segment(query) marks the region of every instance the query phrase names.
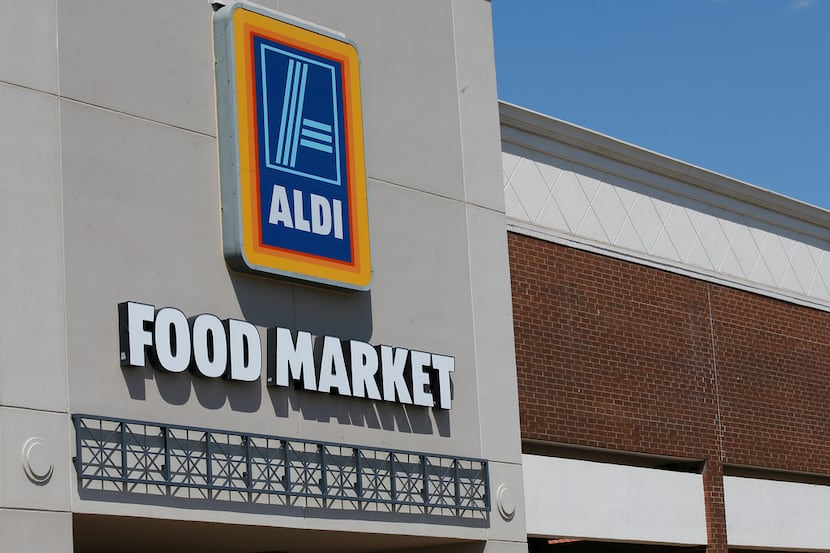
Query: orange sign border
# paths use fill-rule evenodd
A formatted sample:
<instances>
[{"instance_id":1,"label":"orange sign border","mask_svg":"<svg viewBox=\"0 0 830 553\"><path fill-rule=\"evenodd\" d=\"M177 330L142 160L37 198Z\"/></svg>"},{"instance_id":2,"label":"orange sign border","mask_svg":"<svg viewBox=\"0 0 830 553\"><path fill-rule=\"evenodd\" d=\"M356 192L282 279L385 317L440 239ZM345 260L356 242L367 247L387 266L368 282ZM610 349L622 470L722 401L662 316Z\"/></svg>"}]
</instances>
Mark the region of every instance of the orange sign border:
<instances>
[{"instance_id":1,"label":"orange sign border","mask_svg":"<svg viewBox=\"0 0 830 553\"><path fill-rule=\"evenodd\" d=\"M228 21L227 25L217 24L217 36L223 31L230 34L227 44L232 70L227 72L236 117L232 131L236 144L234 186L239 195L223 193L223 210L232 209L237 213L223 215L223 225L234 225L233 232L224 231L226 257L233 268L311 281L328 285L360 290L368 290L372 274L371 269L367 195L358 50L351 42L254 11L246 5L228 6L229 13L217 12L217 19ZM336 61L342 65L346 168L346 181L349 209L347 217L351 240L352 261L345 262L263 244L261 238L260 182L259 177L255 76L253 44L256 36ZM217 62L217 83L221 90L221 69ZM225 205L230 197L236 205Z\"/></svg>"}]
</instances>

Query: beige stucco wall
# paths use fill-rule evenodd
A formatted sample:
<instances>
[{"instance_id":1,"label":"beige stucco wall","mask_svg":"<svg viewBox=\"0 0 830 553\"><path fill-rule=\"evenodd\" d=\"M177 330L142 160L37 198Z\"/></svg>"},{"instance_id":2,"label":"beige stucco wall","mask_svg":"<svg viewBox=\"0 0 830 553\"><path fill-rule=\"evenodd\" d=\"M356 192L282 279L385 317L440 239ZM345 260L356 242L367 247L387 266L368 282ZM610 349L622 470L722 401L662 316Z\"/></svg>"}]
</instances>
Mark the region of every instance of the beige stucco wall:
<instances>
[{"instance_id":1,"label":"beige stucco wall","mask_svg":"<svg viewBox=\"0 0 830 553\"><path fill-rule=\"evenodd\" d=\"M521 513L508 523L494 513L486 523L435 524L428 519L390 517L359 523L359 513L274 514L265 509L243 512L211 502L194 505L126 494L104 498L80 492L73 466L69 413L84 413L483 458L490 460L491 487L508 484L521 501L521 474L498 121L489 2L475 0L412 2L271 1L263 5L346 34L360 49L374 277L371 292L345 293L232 273L222 258L211 5L206 1L95 2L74 1L10 3L0 26L0 171L3 268L0 275L0 419L4 428L0 517L14 530L2 534L11 547L45 524L62 535L37 550L70 550L72 513L127 515L266 526L483 540L500 549L522 551L525 533ZM264 379L252 385L118 366L117 303L128 300L178 308L190 316L204 312L247 320L263 329L277 326L452 355L456 358L453 410L444 412L266 387ZM47 484L34 485L21 470L20 447L32 436L43 437L55 473Z\"/></svg>"}]
</instances>

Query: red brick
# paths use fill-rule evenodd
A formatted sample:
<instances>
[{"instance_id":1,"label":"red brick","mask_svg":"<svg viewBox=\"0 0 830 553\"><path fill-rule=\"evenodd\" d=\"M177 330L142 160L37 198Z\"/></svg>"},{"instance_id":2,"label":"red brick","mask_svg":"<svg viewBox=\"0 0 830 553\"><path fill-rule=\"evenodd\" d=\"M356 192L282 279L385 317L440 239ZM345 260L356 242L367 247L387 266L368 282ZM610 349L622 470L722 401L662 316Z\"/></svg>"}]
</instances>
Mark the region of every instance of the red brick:
<instances>
[{"instance_id":1,"label":"red brick","mask_svg":"<svg viewBox=\"0 0 830 553\"><path fill-rule=\"evenodd\" d=\"M724 464L830 475L830 401L830 313L510 232L509 243L522 437L528 439L621 451L705 460L704 480L711 551L727 551L722 478Z\"/></svg>"}]
</instances>

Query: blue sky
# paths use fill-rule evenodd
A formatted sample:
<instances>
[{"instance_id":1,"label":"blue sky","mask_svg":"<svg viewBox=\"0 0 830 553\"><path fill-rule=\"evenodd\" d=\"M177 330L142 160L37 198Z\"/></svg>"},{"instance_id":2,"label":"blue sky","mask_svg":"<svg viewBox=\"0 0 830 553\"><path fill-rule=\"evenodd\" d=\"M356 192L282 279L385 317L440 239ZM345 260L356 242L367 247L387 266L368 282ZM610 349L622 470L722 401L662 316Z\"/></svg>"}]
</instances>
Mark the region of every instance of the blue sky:
<instances>
[{"instance_id":1,"label":"blue sky","mask_svg":"<svg viewBox=\"0 0 830 553\"><path fill-rule=\"evenodd\" d=\"M830 0L492 0L499 98L812 204L830 209L830 14Z\"/></svg>"}]
</instances>

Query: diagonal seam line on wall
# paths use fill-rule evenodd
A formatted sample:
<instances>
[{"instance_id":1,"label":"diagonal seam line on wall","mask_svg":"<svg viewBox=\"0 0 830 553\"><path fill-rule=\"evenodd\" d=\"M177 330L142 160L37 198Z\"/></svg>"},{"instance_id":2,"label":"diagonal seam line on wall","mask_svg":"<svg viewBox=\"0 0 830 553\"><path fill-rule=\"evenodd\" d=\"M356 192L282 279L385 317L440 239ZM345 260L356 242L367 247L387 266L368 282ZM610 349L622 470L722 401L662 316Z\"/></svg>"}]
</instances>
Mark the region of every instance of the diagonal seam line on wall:
<instances>
[{"instance_id":1,"label":"diagonal seam line on wall","mask_svg":"<svg viewBox=\"0 0 830 553\"><path fill-rule=\"evenodd\" d=\"M711 364L716 406L716 427L718 442L718 455L721 462L725 461L723 442L723 424L722 420L719 387L719 380L717 360L717 343L714 328L713 314L711 294L711 284L706 284L706 291L709 320L712 360Z\"/></svg>"}]
</instances>

